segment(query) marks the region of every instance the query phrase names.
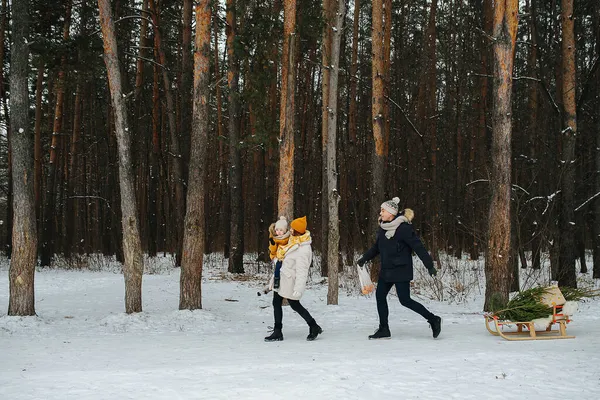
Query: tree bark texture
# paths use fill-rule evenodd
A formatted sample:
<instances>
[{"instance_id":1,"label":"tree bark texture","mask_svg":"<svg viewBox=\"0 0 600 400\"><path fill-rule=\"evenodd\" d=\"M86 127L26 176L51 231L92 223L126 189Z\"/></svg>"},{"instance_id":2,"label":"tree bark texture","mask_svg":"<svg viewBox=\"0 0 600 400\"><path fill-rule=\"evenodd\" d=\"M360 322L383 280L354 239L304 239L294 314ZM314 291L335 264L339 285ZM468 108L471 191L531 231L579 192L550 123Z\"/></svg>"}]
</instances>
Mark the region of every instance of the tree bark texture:
<instances>
[{"instance_id":1,"label":"tree bark texture","mask_svg":"<svg viewBox=\"0 0 600 400\"><path fill-rule=\"evenodd\" d=\"M593 227L593 278L597 279L600 278L600 197L598 197L594 200L593 209L594 216ZM596 149L600 148L600 99L596 98L596 117L594 129L595 131L595 137ZM596 40L596 54L600 54L600 8L596 8L595 16ZM600 151L595 151L594 163L596 171L600 171ZM600 193L600 173L596 172L594 184L595 188L595 193ZM596 70L596 81L600 83L600 70Z\"/></svg>"},{"instance_id":2,"label":"tree bark texture","mask_svg":"<svg viewBox=\"0 0 600 400\"><path fill-rule=\"evenodd\" d=\"M206 188L205 184L208 129L208 107L210 71L210 35L211 13L210 0L202 0L196 4L196 29L194 59L193 117L187 199L187 208L185 218L185 223L182 264L180 280L180 300L179 309L202 309L201 294L201 284L203 260L205 244L205 208Z\"/></svg>"},{"instance_id":3,"label":"tree bark texture","mask_svg":"<svg viewBox=\"0 0 600 400\"><path fill-rule=\"evenodd\" d=\"M338 169L336 153L338 106L338 81L341 37L345 13L345 0L338 0L337 9L335 16L335 24L332 28L331 64L328 106L328 137L326 150L327 158L327 187L322 190L327 194L328 204L328 233L327 240L328 244L327 265L332 267L328 269L328 288L327 305L338 305L338 279L339 243L340 239L339 230L339 206L340 196L337 188L338 174Z\"/></svg>"},{"instance_id":4,"label":"tree bark texture","mask_svg":"<svg viewBox=\"0 0 600 400\"><path fill-rule=\"evenodd\" d=\"M322 124L321 128L322 138L322 187L320 199L321 201L321 238L324 239L328 237L329 209L326 205L328 189L327 153L329 110L331 62L332 40L334 17L333 5L335 0L323 0L323 11L324 23L322 41L323 39L322 62ZM328 240L321 240L321 276L328 276Z\"/></svg>"},{"instance_id":5,"label":"tree bark texture","mask_svg":"<svg viewBox=\"0 0 600 400\"><path fill-rule=\"evenodd\" d=\"M0 68L2 68L2 73L0 73L0 87L2 99L4 115L7 129L7 175L6 214L6 254L10 259L12 252L12 241L13 219L14 210L13 207L12 158L11 149L11 131L10 114L8 108L8 99L4 74L5 42L4 37L6 30L9 13L6 0L2 0L2 13L0 22L2 31L2 41L0 45L1 53L1 61Z\"/></svg>"},{"instance_id":6,"label":"tree bark texture","mask_svg":"<svg viewBox=\"0 0 600 400\"><path fill-rule=\"evenodd\" d=\"M42 120L42 103L43 87L42 87L45 69L42 61L40 61L36 83L36 109L35 116L34 139L34 193L35 201L36 217L38 220L38 226L41 227L39 221L41 212L42 196L42 142L41 138Z\"/></svg>"},{"instance_id":7,"label":"tree bark texture","mask_svg":"<svg viewBox=\"0 0 600 400\"><path fill-rule=\"evenodd\" d=\"M295 147L294 138L295 87L296 67L295 51L296 45L296 0L286 0L284 4L284 29L282 59L282 71L280 117L280 151L278 203L278 216L285 216L290 220L294 215L294 151Z\"/></svg>"},{"instance_id":8,"label":"tree bark texture","mask_svg":"<svg viewBox=\"0 0 600 400\"><path fill-rule=\"evenodd\" d=\"M575 264L575 215L574 211L575 205L574 199L575 191L575 150L577 131L576 104L575 38L573 12L573 0L562 0L561 5L562 39L562 85L563 123L561 135L562 142L561 215L559 226L560 238L560 250L558 272L558 282L559 286L577 287Z\"/></svg>"},{"instance_id":9,"label":"tree bark texture","mask_svg":"<svg viewBox=\"0 0 600 400\"><path fill-rule=\"evenodd\" d=\"M349 120L348 125L349 139L350 143L355 144L357 141L357 120L358 116L357 93L358 79L357 75L358 67L358 47L359 31L360 9L360 0L355 0L354 3L353 29L352 34L352 47L350 71L349 82L350 89L349 112Z\"/></svg>"},{"instance_id":10,"label":"tree bark texture","mask_svg":"<svg viewBox=\"0 0 600 400\"><path fill-rule=\"evenodd\" d=\"M146 57L148 42L147 34L148 32L148 0L142 0L142 10L140 14L142 18L140 21L140 35L138 51L138 58L136 62L135 98L139 99L141 93L144 80L144 58Z\"/></svg>"},{"instance_id":11,"label":"tree bark texture","mask_svg":"<svg viewBox=\"0 0 600 400\"><path fill-rule=\"evenodd\" d=\"M372 104L371 111L374 146L375 150L373 154L372 164L370 200L370 232L374 234L378 228L377 216L379 209L379 205L384 201L385 169L385 165L387 157L384 134L384 76L385 78L383 51L384 41L383 18L383 5L382 0L373 0L372 9L372 22L373 26L372 33ZM372 280L377 280L379 273L379 264L375 262L372 266L370 271Z\"/></svg>"},{"instance_id":12,"label":"tree bark texture","mask_svg":"<svg viewBox=\"0 0 600 400\"><path fill-rule=\"evenodd\" d=\"M190 159L190 147L192 124L192 116L193 102L192 97L194 73L193 69L192 54L192 10L193 0L184 0L182 9L183 15L182 20L183 22L182 31L181 78L180 91L181 100L180 111L180 130L182 167L182 181L187 176L186 171L186 166L188 166Z\"/></svg>"},{"instance_id":13,"label":"tree bark texture","mask_svg":"<svg viewBox=\"0 0 600 400\"><path fill-rule=\"evenodd\" d=\"M128 314L142 311L142 291L143 257L142 253L134 189L134 179L131 169L132 164L131 155L131 141L121 82L121 76L117 48L114 23L111 10L110 0L98 0L102 33L104 45L104 52L113 109L118 151L119 183L121 203L124 261L123 269L125 284L125 309Z\"/></svg>"},{"instance_id":14,"label":"tree bark texture","mask_svg":"<svg viewBox=\"0 0 600 400\"><path fill-rule=\"evenodd\" d=\"M425 166L424 170L428 171L426 182L428 182L429 188L426 192L433 193L438 193L439 189L437 183L437 129L436 116L436 26L437 0L432 0L430 6L429 17L424 39L422 61L417 110L417 118L421 127L420 131L425 136L425 141L429 146L428 151L423 151L429 153L429 159L424 162ZM425 209L432 221L430 232L430 250L434 259L438 260L439 220L438 216L439 206L436 201L438 196L430 195L425 198Z\"/></svg>"},{"instance_id":15,"label":"tree bark texture","mask_svg":"<svg viewBox=\"0 0 600 400\"><path fill-rule=\"evenodd\" d=\"M9 299L8 316L28 316L35 315L35 299L34 284L35 268L37 261L37 235L33 178L34 165L33 152L34 139L29 126L29 95L28 91L29 53L29 27L30 23L28 13L29 1L14 1L12 8L13 28L12 32L10 88L11 97L10 108L12 163L14 210L12 241L12 253L9 272Z\"/></svg>"},{"instance_id":16,"label":"tree bark texture","mask_svg":"<svg viewBox=\"0 0 600 400\"><path fill-rule=\"evenodd\" d=\"M228 63L229 109L229 189L230 211L227 215L229 216L230 236L229 272L236 273L244 273L243 263L244 241L243 233L244 214L242 196L242 182L243 166L241 160L239 116L239 107L240 97L238 85L239 79L239 67L235 48L236 38L236 0L227 0L227 41Z\"/></svg>"},{"instance_id":17,"label":"tree bark texture","mask_svg":"<svg viewBox=\"0 0 600 400\"><path fill-rule=\"evenodd\" d=\"M594 214L593 231L594 235L593 246L593 278L597 279L600 278L600 196L594 200ZM596 148L600 148L600 118L597 116L595 127ZM600 173L597 173L595 177L595 192L600 194ZM595 151L595 166L597 171L600 171L600 151ZM597 115L600 116L600 100L596 104Z\"/></svg>"},{"instance_id":18,"label":"tree bark texture","mask_svg":"<svg viewBox=\"0 0 600 400\"><path fill-rule=\"evenodd\" d=\"M514 61L513 57L518 21L518 0L501 0L494 4L493 31L494 75L492 135L492 164L490 184L491 194L491 201L489 211L488 246L485 263L486 287L484 310L488 311L498 306L504 305L508 300L512 271L510 267L511 235L511 140L512 118L511 103L513 65Z\"/></svg>"},{"instance_id":19,"label":"tree bark texture","mask_svg":"<svg viewBox=\"0 0 600 400\"><path fill-rule=\"evenodd\" d=\"M56 190L58 185L56 181L57 170L57 164L59 161L59 153L63 141L61 138L63 127L63 121L65 94L67 59L64 54L61 59L61 63L56 86L56 103L54 111L54 121L50 149L50 153L46 186L46 194L44 202L44 211L43 215L44 221L42 233L42 238L40 260L42 266L49 266L53 258L53 253L57 250L55 245L57 221L56 218ZM66 44L70 38L72 0L66 1L65 16L63 26L63 40Z\"/></svg>"},{"instance_id":20,"label":"tree bark texture","mask_svg":"<svg viewBox=\"0 0 600 400\"><path fill-rule=\"evenodd\" d=\"M182 156L180 146L180 136L177 128L175 104L171 81L167 68L167 61L160 27L159 16L159 10L156 5L155 0L149 0L155 37L155 45L158 51L159 60L160 61L167 107L167 116L169 127L170 139L169 154L168 152L170 178L169 180L174 190L174 203L172 207L173 213L175 217L175 223L170 225L173 227L172 250L175 254L180 254L181 250L184 212L185 208L184 194ZM180 260L179 255L176 260Z\"/></svg>"}]
</instances>

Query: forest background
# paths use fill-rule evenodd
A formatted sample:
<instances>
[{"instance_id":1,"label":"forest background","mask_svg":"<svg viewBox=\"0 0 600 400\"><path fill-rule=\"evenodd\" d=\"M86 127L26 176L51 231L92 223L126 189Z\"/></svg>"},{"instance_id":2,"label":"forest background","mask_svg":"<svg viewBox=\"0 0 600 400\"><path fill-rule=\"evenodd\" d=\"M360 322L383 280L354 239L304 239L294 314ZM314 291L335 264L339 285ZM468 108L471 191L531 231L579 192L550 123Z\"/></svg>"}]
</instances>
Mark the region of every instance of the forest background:
<instances>
[{"instance_id":1,"label":"forest background","mask_svg":"<svg viewBox=\"0 0 600 400\"><path fill-rule=\"evenodd\" d=\"M442 253L473 259L485 257L489 294L518 289L516 268L538 268L547 254L559 284L576 286L576 272L587 272L585 250L593 252L593 276L600 279L600 70L600 10L595 0L527 1L394 0L352 1L239 0L215 1L128 0L88 2L2 0L0 19L0 112L3 133L0 137L1 242L9 258L19 249L35 248L11 265L11 297L15 289L13 313L32 313L22 293L33 293L33 265L50 266L58 255L83 266L87 255L102 253L122 260L128 289L141 285L142 254L172 253L175 265L182 267L180 308L201 308L200 281L203 254L223 252L233 273L244 273L243 254L256 254L257 262L266 261L267 228L279 215L308 217L321 272L337 288L337 274L371 244L380 202L395 196L417 213L413 224L437 261ZM127 312L142 310L133 292L126 295ZM327 299L335 304L336 288Z\"/></svg>"}]
</instances>

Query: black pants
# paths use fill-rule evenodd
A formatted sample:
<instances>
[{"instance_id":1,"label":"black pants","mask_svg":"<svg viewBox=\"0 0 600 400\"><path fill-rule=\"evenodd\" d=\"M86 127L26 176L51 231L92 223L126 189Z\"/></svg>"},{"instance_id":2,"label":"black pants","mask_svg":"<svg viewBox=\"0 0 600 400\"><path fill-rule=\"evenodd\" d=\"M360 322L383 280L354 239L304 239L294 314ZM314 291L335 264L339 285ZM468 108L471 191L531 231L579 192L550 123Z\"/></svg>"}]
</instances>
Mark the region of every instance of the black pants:
<instances>
[{"instance_id":1,"label":"black pants","mask_svg":"<svg viewBox=\"0 0 600 400\"><path fill-rule=\"evenodd\" d=\"M283 297L274 291L273 301L275 325L275 328L281 329L282 325L283 313L282 305L283 301ZM288 299L288 302L293 310L297 312L309 325L313 325L315 321L310 314L301 304L299 300L294 300Z\"/></svg>"},{"instance_id":2,"label":"black pants","mask_svg":"<svg viewBox=\"0 0 600 400\"><path fill-rule=\"evenodd\" d=\"M376 291L376 297L378 313L379 315L380 325L384 326L388 326L388 319L389 311L387 301L387 296L393 285L395 285L398 297L401 304L419 314L429 321L434 315L421 304L410 297L410 282L395 282L397 283L385 282L379 279Z\"/></svg>"}]
</instances>

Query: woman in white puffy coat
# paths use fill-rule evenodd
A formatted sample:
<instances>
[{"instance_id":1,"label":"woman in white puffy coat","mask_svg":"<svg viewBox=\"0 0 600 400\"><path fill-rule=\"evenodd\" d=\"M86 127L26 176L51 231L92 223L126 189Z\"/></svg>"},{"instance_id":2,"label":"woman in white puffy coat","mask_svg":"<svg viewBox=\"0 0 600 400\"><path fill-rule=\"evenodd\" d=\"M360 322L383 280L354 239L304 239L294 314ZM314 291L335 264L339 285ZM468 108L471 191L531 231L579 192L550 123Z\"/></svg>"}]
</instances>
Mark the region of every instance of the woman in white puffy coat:
<instances>
[{"instance_id":1,"label":"woman in white puffy coat","mask_svg":"<svg viewBox=\"0 0 600 400\"><path fill-rule=\"evenodd\" d=\"M295 311L306 321L309 326L309 333L307 340L312 341L322 332L322 328L319 326L311 315L300 303L300 299L305 290L308 277L309 268L312 260L312 253L310 232L306 228L306 217L302 217L294 220L290 223L292 233L287 245L280 272L280 287L274 290L273 302L275 323L273 333L269 336L265 337L265 341L283 341L282 327L283 311L282 304L284 298L287 299L290 306Z\"/></svg>"}]
</instances>

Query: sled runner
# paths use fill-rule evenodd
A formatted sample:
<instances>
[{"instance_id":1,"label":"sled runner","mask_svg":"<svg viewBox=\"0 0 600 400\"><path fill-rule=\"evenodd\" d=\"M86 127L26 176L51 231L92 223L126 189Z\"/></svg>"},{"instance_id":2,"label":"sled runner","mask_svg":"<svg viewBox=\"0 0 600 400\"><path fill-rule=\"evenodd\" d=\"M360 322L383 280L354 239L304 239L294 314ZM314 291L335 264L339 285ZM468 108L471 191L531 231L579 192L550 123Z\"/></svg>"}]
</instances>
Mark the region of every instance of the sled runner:
<instances>
[{"instance_id":1,"label":"sled runner","mask_svg":"<svg viewBox=\"0 0 600 400\"><path fill-rule=\"evenodd\" d=\"M487 330L493 335L498 336L510 341L527 340L569 339L576 337L567 335L566 330L566 325L571 321L568 315L563 312L563 305L552 304L553 313L545 330L536 330L536 323L533 321L521 322L501 320L496 316L489 314L484 315ZM556 325L556 329L552 329ZM506 327L510 329L503 329Z\"/></svg>"}]
</instances>

